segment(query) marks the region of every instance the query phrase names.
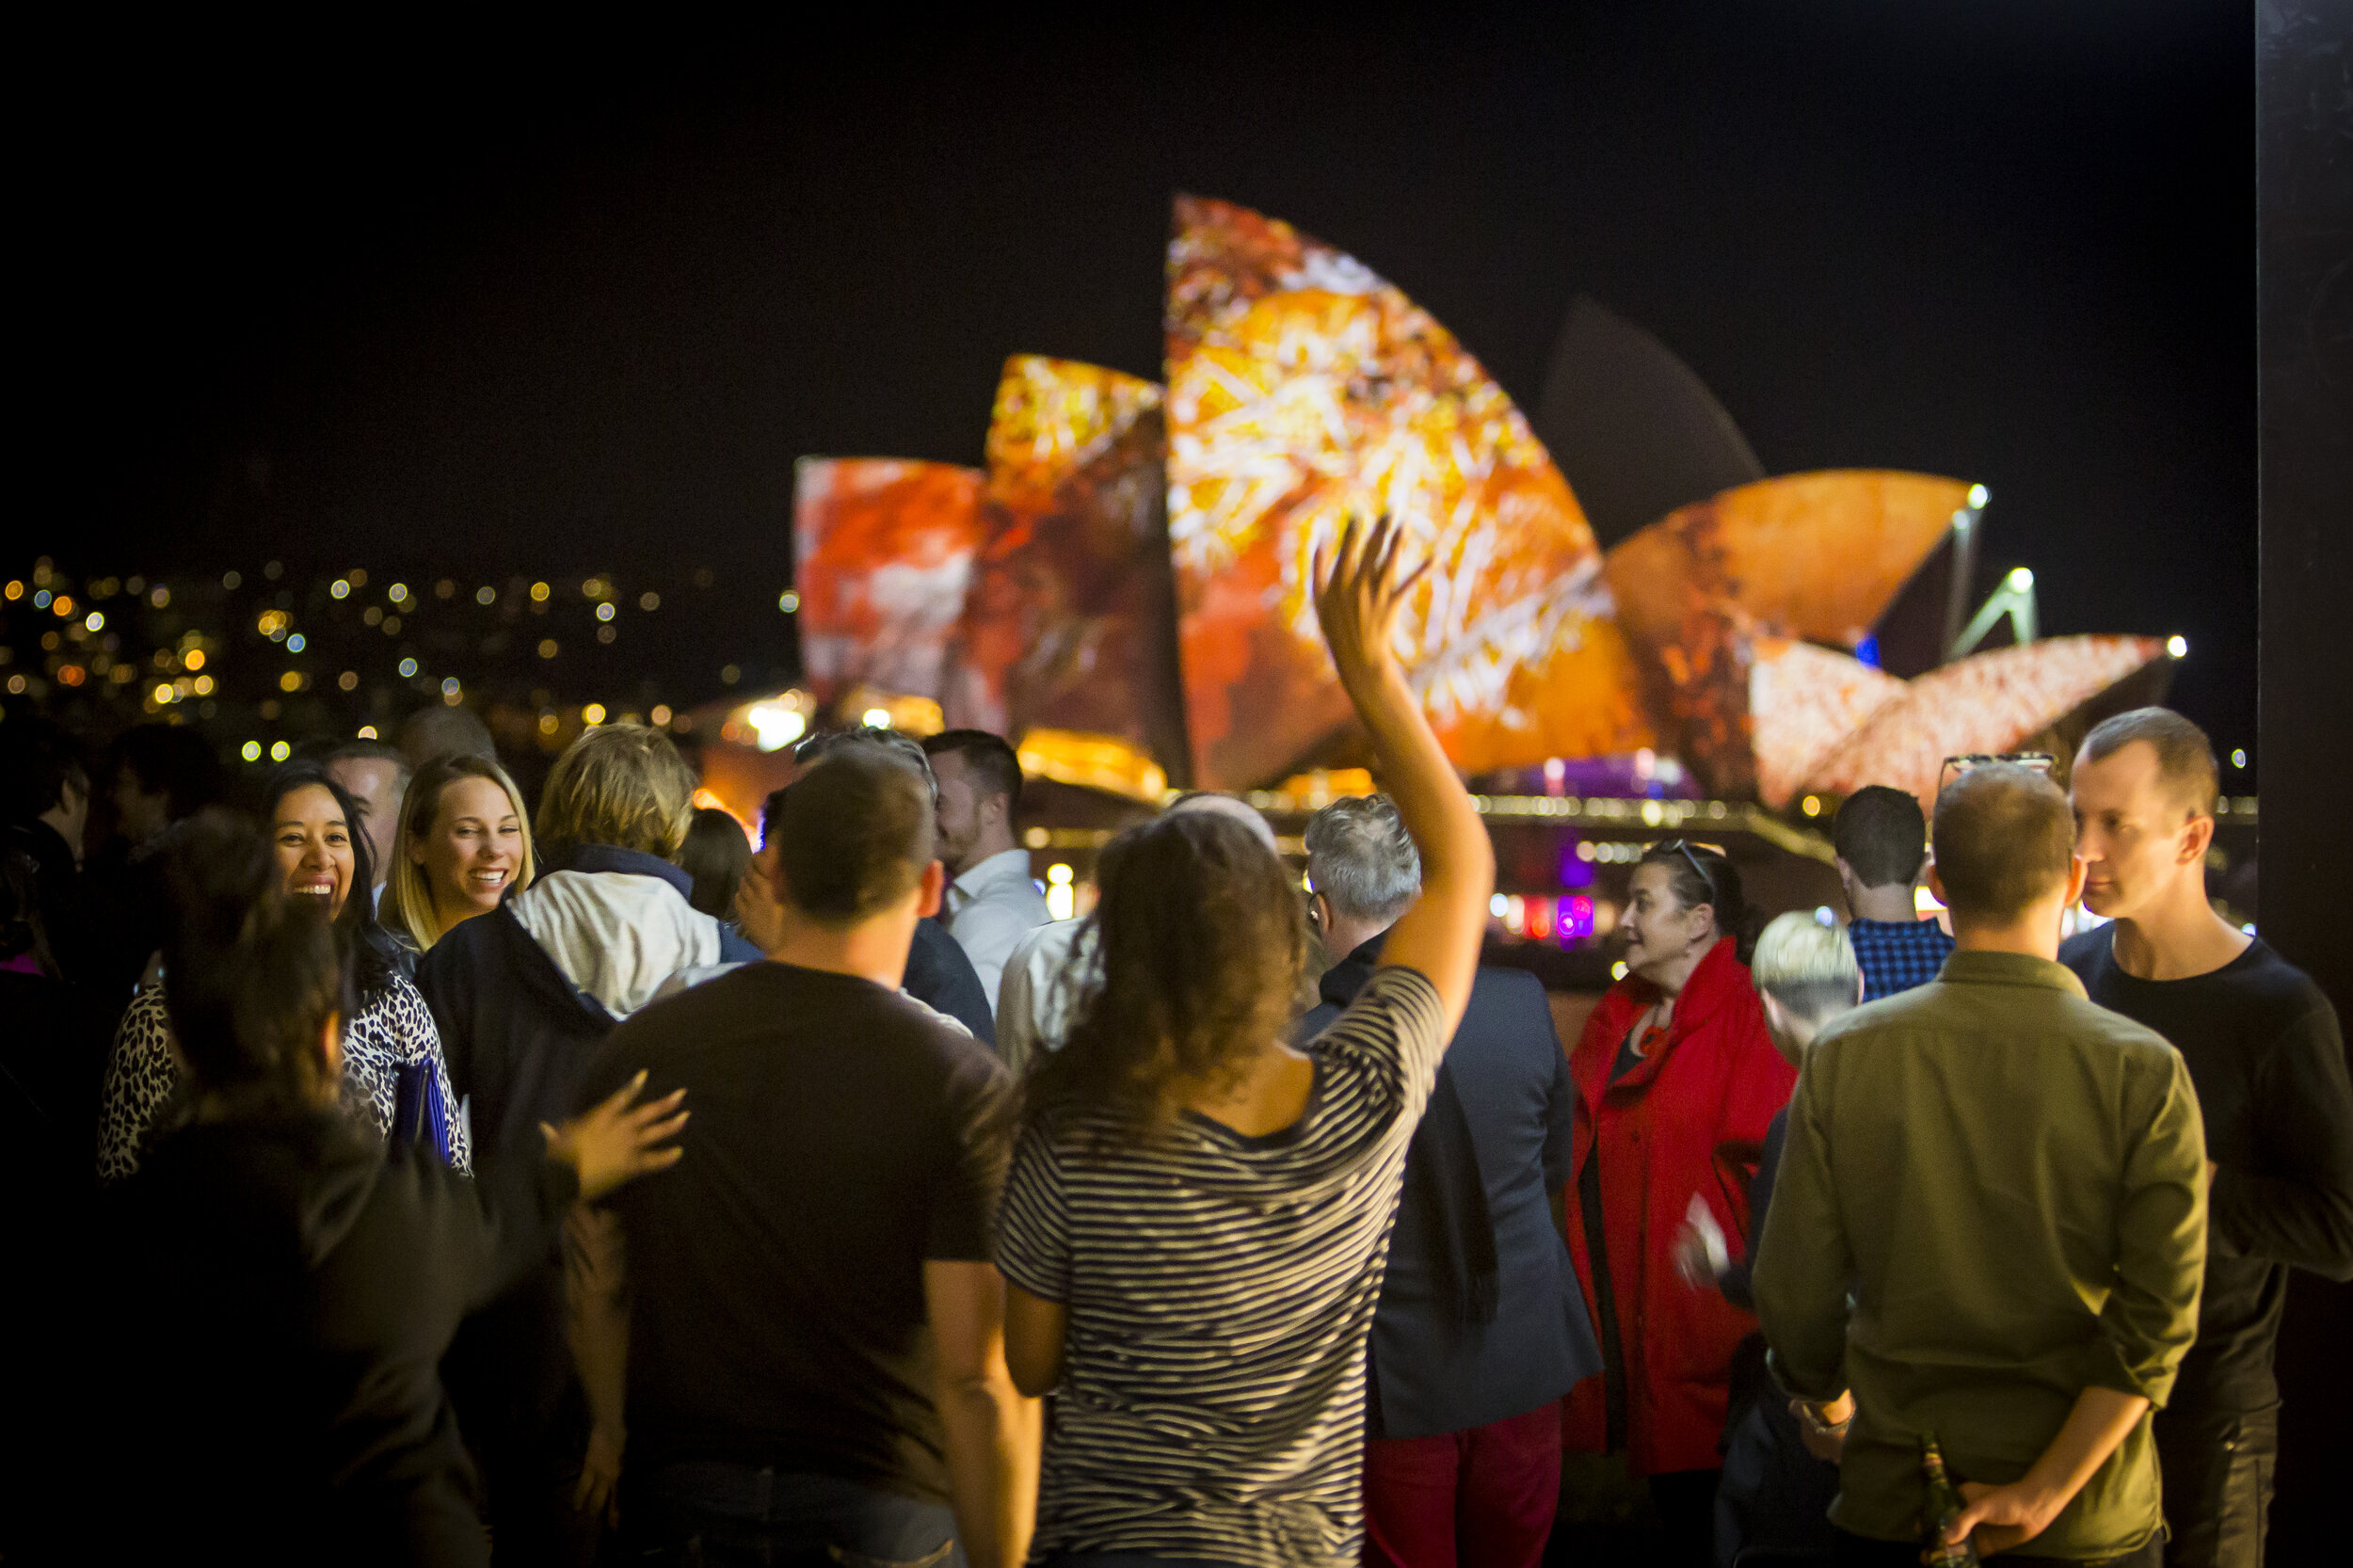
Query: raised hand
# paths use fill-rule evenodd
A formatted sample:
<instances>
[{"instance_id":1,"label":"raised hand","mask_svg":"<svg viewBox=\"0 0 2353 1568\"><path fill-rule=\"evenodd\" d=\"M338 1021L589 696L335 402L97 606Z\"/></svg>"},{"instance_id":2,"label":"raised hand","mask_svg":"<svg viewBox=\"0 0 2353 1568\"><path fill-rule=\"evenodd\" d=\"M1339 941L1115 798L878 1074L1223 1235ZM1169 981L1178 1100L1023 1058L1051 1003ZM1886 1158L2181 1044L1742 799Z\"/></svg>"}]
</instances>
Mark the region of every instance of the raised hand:
<instances>
[{"instance_id":1,"label":"raised hand","mask_svg":"<svg viewBox=\"0 0 2353 1568\"><path fill-rule=\"evenodd\" d=\"M644 1175L666 1168L680 1159L683 1150L668 1142L681 1132L690 1114L681 1108L685 1094L682 1088L658 1100L636 1104L648 1076L642 1069L624 1088L587 1112L556 1127L541 1123L550 1159L571 1164L576 1171L582 1198L594 1200Z\"/></svg>"},{"instance_id":2,"label":"raised hand","mask_svg":"<svg viewBox=\"0 0 2353 1568\"><path fill-rule=\"evenodd\" d=\"M1393 632L1399 609L1434 558L1427 558L1409 573L1400 570L1404 530L1387 516L1366 527L1351 518L1332 546L1318 545L1312 564L1317 616L1343 685L1360 707L1387 677L1403 678L1394 649Z\"/></svg>"},{"instance_id":3,"label":"raised hand","mask_svg":"<svg viewBox=\"0 0 2353 1568\"><path fill-rule=\"evenodd\" d=\"M1390 929L1381 962L1418 970L1438 991L1443 1036L1450 1038L1466 1004L1494 884L1494 856L1483 824L1407 683L1392 644L1398 611L1430 562L1409 572L1400 569L1402 531L1386 517L1367 529L1351 520L1329 551L1318 549L1313 565L1318 616L1343 686L1372 745L1374 768L1420 852L1423 873L1421 894Z\"/></svg>"}]
</instances>

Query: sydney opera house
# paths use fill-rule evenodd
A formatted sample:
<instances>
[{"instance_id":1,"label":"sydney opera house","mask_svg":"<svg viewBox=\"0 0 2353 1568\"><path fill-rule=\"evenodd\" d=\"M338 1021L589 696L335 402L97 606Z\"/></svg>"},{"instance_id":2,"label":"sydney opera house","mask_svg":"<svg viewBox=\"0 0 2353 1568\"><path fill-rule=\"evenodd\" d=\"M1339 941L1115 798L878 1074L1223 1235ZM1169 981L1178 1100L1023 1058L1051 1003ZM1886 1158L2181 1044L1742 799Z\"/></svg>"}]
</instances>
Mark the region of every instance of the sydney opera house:
<instances>
[{"instance_id":1,"label":"sydney opera house","mask_svg":"<svg viewBox=\"0 0 2353 1568\"><path fill-rule=\"evenodd\" d=\"M1678 826L1802 872L1784 902L1809 902L1829 884L1821 828L1839 796L1872 782L1932 796L1948 758L2027 750L2057 756L2104 713L2159 696L2181 643L2145 634L2037 637L2031 575L2013 568L1978 601L1977 524L1987 491L1966 478L1869 470L1766 475L1738 430L1695 376L1648 334L1586 300L1570 313L1532 421L1445 328L1362 263L1279 221L1223 201L1179 196L1167 257L1162 382L1091 365L1020 354L1005 362L979 468L880 457L807 457L796 473L794 536L803 683L722 712L705 764L715 793L747 815L792 739L820 721L982 727L1014 737L1037 791L1029 842L1056 853L1055 886L1084 888L1087 852L1124 813L1184 787L1246 792L1279 820L1371 782L1315 627L1305 586L1313 550L1352 515L1401 518L1434 563L1410 605L1401 651L1443 741L1496 823L1506 872L1497 915L1525 936L1583 936L1610 915L1595 873Z\"/></svg>"}]
</instances>

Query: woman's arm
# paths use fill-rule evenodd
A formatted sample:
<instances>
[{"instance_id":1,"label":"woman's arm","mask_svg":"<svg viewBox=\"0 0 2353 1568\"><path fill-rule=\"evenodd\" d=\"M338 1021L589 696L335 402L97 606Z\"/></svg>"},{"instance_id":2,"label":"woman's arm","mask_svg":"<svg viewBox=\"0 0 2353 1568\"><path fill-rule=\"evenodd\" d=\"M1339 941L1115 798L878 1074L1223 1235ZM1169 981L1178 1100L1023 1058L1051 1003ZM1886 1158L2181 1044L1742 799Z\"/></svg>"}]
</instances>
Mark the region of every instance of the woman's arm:
<instances>
[{"instance_id":1,"label":"woman's arm","mask_svg":"<svg viewBox=\"0 0 2353 1568\"><path fill-rule=\"evenodd\" d=\"M1317 551L1315 574L1317 613L1342 684L1371 739L1377 769L1420 854L1424 877L1419 896L1391 929L1382 952L1382 965L1413 968L1433 982L1441 1001L1444 1038L1450 1038L1466 1007L1494 887L1494 855L1487 832L1406 681L1394 647L1396 615L1429 563L1409 573L1399 570L1403 532L1385 517L1367 530L1351 520L1331 552Z\"/></svg>"},{"instance_id":2,"label":"woman's arm","mask_svg":"<svg viewBox=\"0 0 2353 1568\"><path fill-rule=\"evenodd\" d=\"M146 1138L183 1075L178 1057L170 1042L165 1008L158 990L142 991L123 1015L112 1044L104 1086L97 1154L97 1174L102 1184L126 1179L136 1172Z\"/></svg>"},{"instance_id":3,"label":"woman's arm","mask_svg":"<svg viewBox=\"0 0 2353 1568\"><path fill-rule=\"evenodd\" d=\"M1061 1382L1068 1310L1064 1303L1048 1300L1008 1284L1005 1326L1006 1359L1016 1386L1028 1397L1038 1398L1052 1390Z\"/></svg>"}]
</instances>

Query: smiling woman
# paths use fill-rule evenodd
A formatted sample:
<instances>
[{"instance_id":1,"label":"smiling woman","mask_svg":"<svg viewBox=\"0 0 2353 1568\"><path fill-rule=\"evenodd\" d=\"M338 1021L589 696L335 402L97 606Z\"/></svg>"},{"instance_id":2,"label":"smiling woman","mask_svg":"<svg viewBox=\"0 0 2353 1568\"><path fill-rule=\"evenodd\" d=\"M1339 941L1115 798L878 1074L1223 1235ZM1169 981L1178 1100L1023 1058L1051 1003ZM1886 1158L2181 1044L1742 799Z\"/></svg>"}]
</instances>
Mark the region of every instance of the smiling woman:
<instances>
[{"instance_id":1,"label":"smiling woman","mask_svg":"<svg viewBox=\"0 0 2353 1568\"><path fill-rule=\"evenodd\" d=\"M326 780L300 783L279 797L271 828L278 862L285 879L284 889L289 895L322 902L330 921L342 914L355 877L355 858L367 851L356 848L349 808L336 797L342 792Z\"/></svg>"},{"instance_id":2,"label":"smiling woman","mask_svg":"<svg viewBox=\"0 0 2353 1568\"><path fill-rule=\"evenodd\" d=\"M371 886L372 861L356 802L316 761L303 760L279 768L265 786L260 815L274 850L279 893L292 901L315 901L333 928L349 968L353 990L343 1027L341 1096L345 1113L379 1136L424 1143L446 1165L470 1173L470 1150L450 1086L439 1032L419 991L404 973L392 938L376 924L365 890ZM183 1073L173 1050L165 987L158 984L135 999L117 1033L105 1080L99 1154L101 1180L120 1180L136 1171L149 1136L161 1128Z\"/></svg>"},{"instance_id":3,"label":"smiling woman","mask_svg":"<svg viewBox=\"0 0 2353 1568\"><path fill-rule=\"evenodd\" d=\"M385 920L397 936L422 952L464 920L495 909L509 892L530 885L535 873L533 842L520 791L496 761L460 753L435 760L418 771L408 790L392 854L393 862L387 885Z\"/></svg>"}]
</instances>

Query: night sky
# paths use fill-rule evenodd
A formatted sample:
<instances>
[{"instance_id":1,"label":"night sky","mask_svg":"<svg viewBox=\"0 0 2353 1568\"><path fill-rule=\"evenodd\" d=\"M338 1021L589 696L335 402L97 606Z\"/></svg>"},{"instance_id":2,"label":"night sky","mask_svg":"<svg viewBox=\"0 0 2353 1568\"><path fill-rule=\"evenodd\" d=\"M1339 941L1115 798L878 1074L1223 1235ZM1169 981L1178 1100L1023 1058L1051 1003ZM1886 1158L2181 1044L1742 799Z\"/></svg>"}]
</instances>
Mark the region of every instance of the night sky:
<instances>
[{"instance_id":1,"label":"night sky","mask_svg":"<svg viewBox=\"0 0 2353 1568\"><path fill-rule=\"evenodd\" d=\"M2229 748L2253 743L2256 536L2251 16L2227 2L1579 4L1466 24L1328 10L1320 27L1153 8L1149 24L1041 40L981 35L180 40L67 50L46 65L58 109L24 149L34 286L19 294L33 349L27 456L51 501L12 523L5 571L45 551L73 572L370 568L461 578L709 568L771 595L786 580L792 462L806 453L977 460L1001 358L1046 351L1158 377L1161 254L1173 189L1241 200L1353 252L1441 319L1529 407L1570 299L1583 292L1649 328L1708 382L1772 473L1846 465L1921 469L1989 486L1984 572L2032 566L2047 631L2182 632L2192 646L2173 696Z\"/></svg>"}]
</instances>

